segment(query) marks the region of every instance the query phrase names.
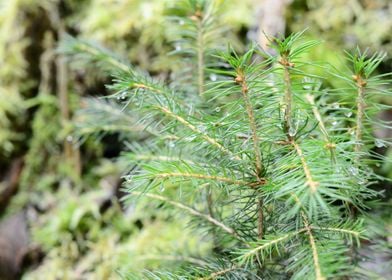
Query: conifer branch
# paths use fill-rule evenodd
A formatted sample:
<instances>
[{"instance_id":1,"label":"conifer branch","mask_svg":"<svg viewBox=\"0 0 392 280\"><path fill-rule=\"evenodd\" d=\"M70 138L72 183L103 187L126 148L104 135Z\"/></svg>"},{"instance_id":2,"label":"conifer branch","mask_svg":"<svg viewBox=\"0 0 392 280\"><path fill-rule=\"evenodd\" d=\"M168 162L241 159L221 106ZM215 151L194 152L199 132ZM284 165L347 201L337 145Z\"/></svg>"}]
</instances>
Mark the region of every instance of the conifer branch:
<instances>
[{"instance_id":1,"label":"conifer branch","mask_svg":"<svg viewBox=\"0 0 392 280\"><path fill-rule=\"evenodd\" d=\"M141 83L131 83L130 86L130 88L135 89L143 89L151 91L157 93L161 94L162 93L164 92L160 89L156 87L154 87Z\"/></svg>"},{"instance_id":2,"label":"conifer branch","mask_svg":"<svg viewBox=\"0 0 392 280\"><path fill-rule=\"evenodd\" d=\"M357 105L356 103L357 109L356 127L355 136L355 147L354 151L357 153L361 153L361 148L363 144L362 141L363 128L365 109L366 105L365 100L365 90L366 82L361 75L357 74L352 78L356 81L357 91Z\"/></svg>"},{"instance_id":3,"label":"conifer branch","mask_svg":"<svg viewBox=\"0 0 392 280\"><path fill-rule=\"evenodd\" d=\"M213 203L214 202L213 199L211 186L212 185L208 184L205 189L206 195L207 210L210 217L214 218ZM215 248L216 246L217 242L218 243L216 239L215 231L213 228L214 244Z\"/></svg>"},{"instance_id":4,"label":"conifer branch","mask_svg":"<svg viewBox=\"0 0 392 280\"><path fill-rule=\"evenodd\" d=\"M336 162L336 158L334 152L335 147L336 149L336 144L332 142L331 143L330 136L327 130L324 122L321 116L321 114L316 105L314 100L314 96L310 94L306 94L305 98L309 103L312 107L312 110L313 114L318 122L318 126L319 126L323 137L325 142L326 142L325 148L328 149L331 155L332 162Z\"/></svg>"},{"instance_id":5,"label":"conifer branch","mask_svg":"<svg viewBox=\"0 0 392 280\"><path fill-rule=\"evenodd\" d=\"M314 237L312 232L312 228L310 225L306 216L302 211L301 213L305 227L309 238L309 242L311 247L314 264L315 272L316 276L316 280L325 280L325 277L322 276L321 268L320 265L319 256L317 248Z\"/></svg>"},{"instance_id":6,"label":"conifer branch","mask_svg":"<svg viewBox=\"0 0 392 280\"><path fill-rule=\"evenodd\" d=\"M275 40L280 57L270 59L282 65L277 72L270 70L263 71L264 66L256 62L250 63L254 49L240 56L231 49L220 55L230 67L214 69L212 73L222 74L208 91L222 107L212 113L211 109L199 108L197 118L188 115L169 87L164 87L148 78L133 72L122 74L113 88L121 94L130 90L135 94L138 105L155 117L160 116L167 125L158 141L151 141L154 150L149 151L152 155L144 155L134 151L133 160L140 162L140 174L133 177L137 183L130 188L143 187L150 191L159 184L163 186L185 184L190 192L194 189L202 190L202 204L199 211L189 206L183 201L174 201L169 197L146 193L133 193L162 201L213 225L208 232L214 241L211 251L222 256L220 249L235 248L238 239L248 246L238 251L233 265L219 266L209 266L211 270L195 270L192 275L208 275L204 279L224 278L256 272L262 275L282 276L276 268L287 257L284 273L297 279L302 279L306 273L317 280L349 275L344 239L359 240L361 229L359 223L341 223L342 208L336 201L352 202L360 207L364 204L364 198L370 197L375 193L365 187L358 188L359 179L376 178L376 174L359 172L350 176L352 164L348 159L354 150L358 154L365 135L365 89L367 76L356 69L358 94L357 102L358 110L355 149L343 134L346 129L338 125L330 130L323 121L324 111L318 109L313 95L324 93L319 86L303 97L308 104L297 102L297 86L294 74L308 76L303 70L293 69L295 60L299 67L303 64L295 59L315 42L303 43L296 41L302 33ZM191 17L184 18L187 24L182 34L187 62L190 53L194 62L194 81L183 88L181 92L198 91L199 95L205 94L205 64L211 65L206 49L209 45L209 21L203 22L201 2L191 0L183 3ZM166 144L161 141L167 131L173 134L179 142L178 157L167 156L161 148ZM264 187L270 198L263 203L264 194L248 190L257 189L266 183L264 172L268 169L264 159L271 163L271 185ZM331 150L335 149L334 139L340 143L339 152L332 155L338 164L331 166L325 148ZM215 217L212 212L230 214L231 228ZM313 114L318 123L319 132L308 126L308 116ZM255 94L259 92L265 93L256 108L252 103ZM262 123L264 136L270 145L263 145L258 125ZM282 201L290 194L295 198L294 206ZM222 233L234 237L229 239L217 239L215 233ZM280 222L264 235L263 229L273 225L277 218ZM264 77L283 81L271 85ZM209 186L220 199L213 202ZM246 135L247 143L242 142L244 127L250 133ZM276 111L276 103L281 104L285 114ZM250 166L240 164L245 158L251 158ZM236 85L222 76L235 77ZM334 111L324 113L341 117L340 113ZM241 94L242 100L235 100L235 94ZM139 92L143 93L143 98L137 99ZM336 248L336 258L330 254ZM250 244L245 240L256 240ZM304 138L311 133L311 139ZM317 218L317 226L312 225ZM207 164L198 164L199 160ZM183 80L189 82L188 76ZM180 158L187 153L185 159ZM267 257L272 261L264 261Z\"/></svg>"},{"instance_id":7,"label":"conifer branch","mask_svg":"<svg viewBox=\"0 0 392 280\"><path fill-rule=\"evenodd\" d=\"M257 225L258 239L263 239L264 231L264 221L263 204L263 198L261 197L259 197L257 203Z\"/></svg>"},{"instance_id":8,"label":"conifer branch","mask_svg":"<svg viewBox=\"0 0 392 280\"><path fill-rule=\"evenodd\" d=\"M312 228L304 212L305 211L301 211L301 214L306 232L309 238L309 242L311 247L312 253L315 272L316 276L316 280L325 280L325 277L322 276L318 252L314 237L312 232ZM290 194L293 196L296 203L302 208L302 204L298 197L294 194Z\"/></svg>"},{"instance_id":9,"label":"conifer branch","mask_svg":"<svg viewBox=\"0 0 392 280\"><path fill-rule=\"evenodd\" d=\"M312 174L304 156L302 150L299 145L295 141L293 135L291 135L292 109L293 103L292 105L292 100L291 81L289 69L295 65L290 62L287 55L283 53L281 60L279 61L282 66L283 64L284 72L285 94L285 124L287 136L291 144L294 148L301 161L302 166L307 180L307 184L310 188L313 193L316 192L318 185L319 187L319 182L314 180Z\"/></svg>"},{"instance_id":10,"label":"conifer branch","mask_svg":"<svg viewBox=\"0 0 392 280\"><path fill-rule=\"evenodd\" d=\"M197 280L211 280L215 279L220 276L232 271L237 270L238 268L237 266L233 266L233 267L225 269L212 273L208 276L207 277L197 278Z\"/></svg>"},{"instance_id":11,"label":"conifer branch","mask_svg":"<svg viewBox=\"0 0 392 280\"><path fill-rule=\"evenodd\" d=\"M208 265L209 264L204 261L196 258L186 256L166 255L156 255L151 254L147 255L143 255L139 257L136 258L139 260L150 260L169 261L178 261L187 262L198 266L202 266L203 267Z\"/></svg>"},{"instance_id":12,"label":"conifer branch","mask_svg":"<svg viewBox=\"0 0 392 280\"><path fill-rule=\"evenodd\" d=\"M108 56L105 57L106 62L117 68L122 70L123 71L127 71L129 70L129 66L124 63L121 62L108 55ZM98 57L101 56L102 53L98 50L87 44L80 44L79 47L80 52L84 52L89 54L92 56Z\"/></svg>"},{"instance_id":13,"label":"conifer branch","mask_svg":"<svg viewBox=\"0 0 392 280\"><path fill-rule=\"evenodd\" d=\"M129 71L129 64L123 62L112 53L108 50L97 46L95 46L88 42L76 39L68 35L67 35L60 46L60 51L66 54L71 55L78 55L82 54L86 55L89 61L98 62L103 62L107 65L109 65L114 68L125 72Z\"/></svg>"},{"instance_id":14,"label":"conifer branch","mask_svg":"<svg viewBox=\"0 0 392 280\"><path fill-rule=\"evenodd\" d=\"M314 100L314 96L310 94L306 94L305 99L306 97L306 99L312 107L312 110L313 114L318 122L318 124L323 135L325 142L329 143L330 142L329 137L329 135L324 122L318 109L316 105Z\"/></svg>"},{"instance_id":15,"label":"conifer branch","mask_svg":"<svg viewBox=\"0 0 392 280\"><path fill-rule=\"evenodd\" d=\"M288 58L288 54L283 54L280 61L279 62L283 67L284 82L285 86L284 105L284 116L285 128L287 135L288 133L289 138L291 137L290 133L292 121L292 109L293 103L292 99L293 99L291 80L290 73L290 67L294 67L294 64L290 62Z\"/></svg>"},{"instance_id":16,"label":"conifer branch","mask_svg":"<svg viewBox=\"0 0 392 280\"><path fill-rule=\"evenodd\" d=\"M307 231L307 228L303 228L299 230L296 230L298 231L288 233L267 242L265 242L261 245L250 250L246 253L240 256L240 258L245 260L249 258L268 248L280 243L281 242Z\"/></svg>"},{"instance_id":17,"label":"conifer branch","mask_svg":"<svg viewBox=\"0 0 392 280\"><path fill-rule=\"evenodd\" d=\"M254 114L254 111L250 101L249 94L249 89L247 83L246 78L242 70L243 69L237 69L237 76L235 80L241 87L241 91L244 101L248 117L250 127L252 136L254 152L255 156L255 171L258 182L260 179L260 175L262 172L263 167L262 166L262 156L259 145L259 138L257 132L257 127ZM257 205L257 213L258 217L257 224L258 238L261 239L263 238L264 218L263 211L263 198L259 197Z\"/></svg>"},{"instance_id":18,"label":"conifer branch","mask_svg":"<svg viewBox=\"0 0 392 280\"><path fill-rule=\"evenodd\" d=\"M154 175L155 177L160 178L181 177L187 178L191 178L205 180L210 180L218 182L222 182L241 186L248 186L252 188L256 188L256 187L264 185L266 181L262 178L260 178L260 180L256 182L249 182L240 180L236 180L229 178L226 177L209 175L196 173L186 173L174 172L172 173L159 173Z\"/></svg>"},{"instance_id":19,"label":"conifer branch","mask_svg":"<svg viewBox=\"0 0 392 280\"><path fill-rule=\"evenodd\" d=\"M109 100L90 98L86 98L82 100L82 108L73 117L75 124L75 133L82 138L86 135L101 135L105 133L109 133L118 132L127 134L128 133L134 133L141 137L148 135L158 135L158 132L151 127L138 122L137 115L136 115L124 110L123 106Z\"/></svg>"},{"instance_id":20,"label":"conifer branch","mask_svg":"<svg viewBox=\"0 0 392 280\"><path fill-rule=\"evenodd\" d=\"M182 162L193 165L196 164L194 161L183 159L179 157L167 156L160 155L142 154L134 154L133 156L132 154L132 159L139 161L160 161L164 162L177 161Z\"/></svg>"},{"instance_id":21,"label":"conifer branch","mask_svg":"<svg viewBox=\"0 0 392 280\"><path fill-rule=\"evenodd\" d=\"M311 229L315 230L319 230L324 231L322 230L329 231L345 234L349 234L354 236L358 238L361 234L360 232L352 230L343 229L339 228L327 227L323 227L313 226L312 224Z\"/></svg>"},{"instance_id":22,"label":"conifer branch","mask_svg":"<svg viewBox=\"0 0 392 280\"><path fill-rule=\"evenodd\" d=\"M141 133L146 131L146 127L139 125L134 126L120 125L114 124L112 125L100 125L99 128L100 131L109 132L120 132L118 131L125 132L137 132ZM77 133L82 134L91 134L97 132L97 128L93 127L82 127L78 129Z\"/></svg>"},{"instance_id":23,"label":"conifer branch","mask_svg":"<svg viewBox=\"0 0 392 280\"><path fill-rule=\"evenodd\" d=\"M259 145L259 137L257 133L257 126L252 105L251 104L248 92L249 90L246 80L245 76L241 69L239 69L235 80L241 87L241 91L244 101L248 117L250 127L252 136L255 158L256 176L259 177L262 171L262 157Z\"/></svg>"},{"instance_id":24,"label":"conifer branch","mask_svg":"<svg viewBox=\"0 0 392 280\"><path fill-rule=\"evenodd\" d=\"M222 229L224 231L243 243L247 244L247 242L240 237L234 229L228 226L217 220L210 215L207 215L202 213L191 207L179 202L175 201L163 196L150 193L145 193L132 191L130 194L133 195L141 195L158 200L163 201L178 208L185 210L192 215L195 216L202 218L210 223L215 225Z\"/></svg>"},{"instance_id":25,"label":"conifer branch","mask_svg":"<svg viewBox=\"0 0 392 280\"><path fill-rule=\"evenodd\" d=\"M167 108L165 107L160 106L156 106L156 109L157 108L170 117L175 119L186 127L200 135L205 140L212 145L216 147L220 150L226 154L230 155L232 157L237 160L241 160L239 156L233 154L232 152L222 145L215 139L209 136L204 132L203 132L192 124L187 121L182 117L176 114Z\"/></svg>"},{"instance_id":26,"label":"conifer branch","mask_svg":"<svg viewBox=\"0 0 392 280\"><path fill-rule=\"evenodd\" d=\"M305 158L303 154L303 152L299 145L293 140L291 140L291 143L295 150L301 161L302 166L307 180L307 184L310 188L312 192L312 193L316 192L318 185L319 187L319 182L315 181L313 178L312 174Z\"/></svg>"}]
</instances>

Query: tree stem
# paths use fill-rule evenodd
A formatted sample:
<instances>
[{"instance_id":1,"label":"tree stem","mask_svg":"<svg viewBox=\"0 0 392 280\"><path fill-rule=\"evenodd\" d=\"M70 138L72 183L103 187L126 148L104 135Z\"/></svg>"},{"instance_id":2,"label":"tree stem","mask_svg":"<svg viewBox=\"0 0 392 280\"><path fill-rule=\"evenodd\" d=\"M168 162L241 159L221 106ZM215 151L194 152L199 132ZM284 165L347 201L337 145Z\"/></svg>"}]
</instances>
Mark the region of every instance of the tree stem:
<instances>
[{"instance_id":1,"label":"tree stem","mask_svg":"<svg viewBox=\"0 0 392 280\"><path fill-rule=\"evenodd\" d=\"M304 221L304 225L306 229L308 235L313 257L314 267L315 268L316 280L325 280L325 278L322 274L319 260L319 256L316 244L312 231L312 229L306 216L304 213L301 213Z\"/></svg>"},{"instance_id":2,"label":"tree stem","mask_svg":"<svg viewBox=\"0 0 392 280\"><path fill-rule=\"evenodd\" d=\"M284 103L285 109L284 114L284 120L285 124L284 124L287 135L288 134L290 130L292 121L292 96L291 83L290 74L289 70L288 65L283 65L284 67L284 76L285 90ZM290 134L288 138L291 138Z\"/></svg>"},{"instance_id":3,"label":"tree stem","mask_svg":"<svg viewBox=\"0 0 392 280\"><path fill-rule=\"evenodd\" d=\"M258 233L258 239L263 239L264 231L264 221L263 204L263 199L261 196L258 200L258 204L257 206L258 210L257 215L258 213L258 229L257 227Z\"/></svg>"},{"instance_id":4,"label":"tree stem","mask_svg":"<svg viewBox=\"0 0 392 280\"><path fill-rule=\"evenodd\" d=\"M248 94L249 90L244 73L239 69L236 79L237 83L241 85L241 91L244 101L247 113L252 136L254 152L255 156L255 170L257 181L262 181L261 175L263 167L262 164L262 156L259 145L259 138L257 132L257 126L252 105ZM264 218L263 211L263 198L259 196L257 204L257 215L258 217L257 222L257 226L258 238L261 239L263 238L263 222Z\"/></svg>"},{"instance_id":5,"label":"tree stem","mask_svg":"<svg viewBox=\"0 0 392 280\"><path fill-rule=\"evenodd\" d=\"M306 232L309 238L309 241L312 252L313 261L315 272L316 280L325 280L326 278L322 275L318 252L314 236L312 232L312 227L306 215L302 210L301 214ZM302 204L299 199L295 194L291 194L293 197L296 203L302 208Z\"/></svg>"},{"instance_id":6,"label":"tree stem","mask_svg":"<svg viewBox=\"0 0 392 280\"><path fill-rule=\"evenodd\" d=\"M357 101L357 114L356 123L355 142L355 146L354 150L357 154L361 152L362 145L363 125L363 121L365 109L366 106L364 97L365 93L364 82L359 76L357 83L358 89L357 94L358 92ZM359 155L358 158L359 160Z\"/></svg>"},{"instance_id":7,"label":"tree stem","mask_svg":"<svg viewBox=\"0 0 392 280\"><path fill-rule=\"evenodd\" d=\"M315 181L313 177L309 167L307 163L302 150L300 146L293 140L292 139L291 143L294 148L295 149L298 156L300 158L304 173L305 173L306 179L307 180L306 183L310 188L312 193L316 192L318 185L319 187L319 182Z\"/></svg>"},{"instance_id":8,"label":"tree stem","mask_svg":"<svg viewBox=\"0 0 392 280\"><path fill-rule=\"evenodd\" d=\"M255 163L256 173L257 179L260 179L260 175L262 171L262 158L260 149L259 144L259 138L257 134L257 126L256 121L254 115L254 111L249 98L248 91L249 90L244 76L242 79L241 86L242 86L241 90L245 104L246 109L248 116L249 123L251 131L255 156Z\"/></svg>"}]
</instances>

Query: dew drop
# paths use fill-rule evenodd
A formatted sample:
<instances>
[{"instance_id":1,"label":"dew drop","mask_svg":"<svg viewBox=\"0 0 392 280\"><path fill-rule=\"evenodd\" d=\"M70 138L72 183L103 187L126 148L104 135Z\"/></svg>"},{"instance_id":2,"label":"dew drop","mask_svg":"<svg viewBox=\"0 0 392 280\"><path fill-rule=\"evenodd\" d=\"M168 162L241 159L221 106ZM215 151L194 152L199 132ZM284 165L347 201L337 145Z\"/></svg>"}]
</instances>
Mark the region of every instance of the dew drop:
<instances>
[{"instance_id":1,"label":"dew drop","mask_svg":"<svg viewBox=\"0 0 392 280\"><path fill-rule=\"evenodd\" d=\"M221 108L220 107L216 107L215 110L216 112L220 112L221 110Z\"/></svg>"},{"instance_id":2,"label":"dew drop","mask_svg":"<svg viewBox=\"0 0 392 280\"><path fill-rule=\"evenodd\" d=\"M385 143L380 139L375 139L374 142L375 146L378 148L386 147Z\"/></svg>"},{"instance_id":3,"label":"dew drop","mask_svg":"<svg viewBox=\"0 0 392 280\"><path fill-rule=\"evenodd\" d=\"M290 126L288 134L292 137L296 135L296 128L295 130L292 126L291 128Z\"/></svg>"},{"instance_id":4,"label":"dew drop","mask_svg":"<svg viewBox=\"0 0 392 280\"><path fill-rule=\"evenodd\" d=\"M358 179L358 184L363 186L367 184L369 182L365 179L360 179L359 181Z\"/></svg>"},{"instance_id":5,"label":"dew drop","mask_svg":"<svg viewBox=\"0 0 392 280\"><path fill-rule=\"evenodd\" d=\"M214 82L215 81L217 80L217 75L213 73L214 74L212 74L209 76L210 80Z\"/></svg>"},{"instance_id":6,"label":"dew drop","mask_svg":"<svg viewBox=\"0 0 392 280\"><path fill-rule=\"evenodd\" d=\"M234 156L231 156L229 157L231 161L235 161L238 159Z\"/></svg>"},{"instance_id":7,"label":"dew drop","mask_svg":"<svg viewBox=\"0 0 392 280\"><path fill-rule=\"evenodd\" d=\"M332 108L335 109L339 109L340 107L339 103L336 102L332 104Z\"/></svg>"},{"instance_id":8,"label":"dew drop","mask_svg":"<svg viewBox=\"0 0 392 280\"><path fill-rule=\"evenodd\" d=\"M349 111L345 113L345 116L348 117L348 118L352 116L352 112L350 111Z\"/></svg>"},{"instance_id":9,"label":"dew drop","mask_svg":"<svg viewBox=\"0 0 392 280\"><path fill-rule=\"evenodd\" d=\"M179 25L184 25L185 24L184 20L179 20Z\"/></svg>"},{"instance_id":10,"label":"dew drop","mask_svg":"<svg viewBox=\"0 0 392 280\"><path fill-rule=\"evenodd\" d=\"M182 48L180 44L176 44L175 46L175 50L178 51L180 51Z\"/></svg>"},{"instance_id":11,"label":"dew drop","mask_svg":"<svg viewBox=\"0 0 392 280\"><path fill-rule=\"evenodd\" d=\"M352 166L351 165L348 169L348 170L351 174L355 176L358 175L358 169Z\"/></svg>"},{"instance_id":12,"label":"dew drop","mask_svg":"<svg viewBox=\"0 0 392 280\"><path fill-rule=\"evenodd\" d=\"M168 144L168 145L170 148L174 148L175 147L175 143L172 141L171 140Z\"/></svg>"},{"instance_id":13,"label":"dew drop","mask_svg":"<svg viewBox=\"0 0 392 280\"><path fill-rule=\"evenodd\" d=\"M119 99L119 100L124 101L127 99L127 95L125 91L124 93L122 93Z\"/></svg>"},{"instance_id":14,"label":"dew drop","mask_svg":"<svg viewBox=\"0 0 392 280\"><path fill-rule=\"evenodd\" d=\"M66 141L71 143L73 141L73 137L70 135L69 134L66 138Z\"/></svg>"},{"instance_id":15,"label":"dew drop","mask_svg":"<svg viewBox=\"0 0 392 280\"><path fill-rule=\"evenodd\" d=\"M335 126L339 123L335 120L335 121L332 122L332 125Z\"/></svg>"},{"instance_id":16,"label":"dew drop","mask_svg":"<svg viewBox=\"0 0 392 280\"><path fill-rule=\"evenodd\" d=\"M199 131L204 132L206 132L206 127L203 125L198 125L197 127Z\"/></svg>"}]
</instances>

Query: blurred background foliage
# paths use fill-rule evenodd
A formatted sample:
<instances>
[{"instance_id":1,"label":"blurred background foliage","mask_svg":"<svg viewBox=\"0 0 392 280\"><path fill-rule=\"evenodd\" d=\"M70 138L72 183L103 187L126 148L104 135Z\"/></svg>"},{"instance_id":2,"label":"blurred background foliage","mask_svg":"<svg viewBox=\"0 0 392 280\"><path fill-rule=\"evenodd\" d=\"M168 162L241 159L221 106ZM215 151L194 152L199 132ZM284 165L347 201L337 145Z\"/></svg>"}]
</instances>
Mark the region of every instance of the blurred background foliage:
<instances>
[{"instance_id":1,"label":"blurred background foliage","mask_svg":"<svg viewBox=\"0 0 392 280\"><path fill-rule=\"evenodd\" d=\"M1 193L0 208L3 221L22 211L30 232L30 240L27 251L36 246L40 252L23 271L23 279L117 279L122 272L171 266L181 267L181 263L201 261L188 256L208 257L213 245L200 241L204 235L191 235L187 229L188 217L176 217L163 203L142 199L137 206L122 207L119 190L122 175L130 168L125 157L117 158L126 147L126 140L143 140L146 135L136 125L135 116L121 112L121 107L116 104L88 101L83 97L108 95L105 85L110 79L108 65L91 65L78 58L70 60L65 50L58 49L58 43L67 38L67 33L96 45L104 46L123 61L129 61L139 68L163 79L167 79L181 69L176 57L179 23L171 18L185 12L175 8L175 0L1 0L0 5L0 189ZM387 52L387 58L379 69L384 72L392 71L391 55L392 51L392 2L388 0L279 0L216 0L219 10L218 22L225 30L221 42L229 42L241 51L253 40L264 46L263 31L271 36L306 29L308 38L323 39L326 43L314 49L305 60L316 62L323 60L343 69L346 62L341 60L340 54L357 46ZM390 191L386 191L385 209L374 211L371 221L378 221L373 233L391 247L392 218L388 215ZM391 166L383 166L379 172L392 174ZM326 83L333 87L337 81L331 77ZM391 119L391 112L383 112L382 118ZM21 265L10 274L17 275L21 270ZM380 131L375 133L391 135L391 131Z\"/></svg>"}]
</instances>

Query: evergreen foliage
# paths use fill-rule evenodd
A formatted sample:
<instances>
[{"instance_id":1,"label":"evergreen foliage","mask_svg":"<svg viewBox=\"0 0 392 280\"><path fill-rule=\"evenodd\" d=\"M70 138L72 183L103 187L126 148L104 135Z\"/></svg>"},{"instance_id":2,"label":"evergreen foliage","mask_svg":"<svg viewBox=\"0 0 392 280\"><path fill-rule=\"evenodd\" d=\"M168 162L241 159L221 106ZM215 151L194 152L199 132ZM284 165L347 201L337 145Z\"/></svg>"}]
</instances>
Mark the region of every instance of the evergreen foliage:
<instances>
[{"instance_id":1,"label":"evergreen foliage","mask_svg":"<svg viewBox=\"0 0 392 280\"><path fill-rule=\"evenodd\" d=\"M369 57L366 52L346 53L352 68L351 73L325 65L302 61L301 56L311 48L318 48L318 42L302 40L302 33L295 33L285 38L271 38L271 45L276 51L276 55L270 55L254 46L241 55L231 48L226 51L216 51L214 56L206 55L203 45L197 42L201 26L197 24L210 14L204 5L209 1L190 1L182 39L191 49L183 53L185 60L196 59L197 63L190 63L188 70L194 73L192 82L178 84L176 80L167 85L133 68L126 70L119 68L109 89L114 92L112 97L126 100L123 110L131 110L141 116L138 123L155 132L142 144L133 143L125 157L133 163L132 171L126 177L125 189L129 194L128 199L144 197L167 204L175 211L192 216L192 227L204 229L205 238L214 241L213 257L199 263L191 262L178 271L164 272L147 272L142 275L148 279L286 279L338 279L356 275L356 257L354 252L366 235L359 213L367 210L366 202L379 194L370 187L380 178L370 167L382 159L373 151L374 146L389 143L389 139L373 139L373 113L386 106L380 104L377 96L390 94L384 86L389 82L385 76L372 75L384 56L376 54ZM347 83L346 88L330 89L323 87L323 77L309 71L313 66ZM206 71L215 77L209 82L205 76Z\"/></svg>"},{"instance_id":2,"label":"evergreen foliage","mask_svg":"<svg viewBox=\"0 0 392 280\"><path fill-rule=\"evenodd\" d=\"M288 30L303 30L303 22L312 22L314 29L284 37L270 39L276 55L266 54L256 46L249 46L245 52L239 38L252 29L256 0L111 1L49 1L17 0L0 3L0 57L0 96L4 97L0 107L0 156L10 157L24 139L29 139L21 181L22 190L14 200L21 207L28 199L41 212L38 220L31 222L34 238L47 254L39 267L26 274L26 279L77 278L111 279L119 275L125 279L315 279L377 278L364 264L364 259L376 260L373 250L391 255L388 239L389 204L369 201L380 197L376 190L384 179L373 172L388 174L391 160L379 154L389 146L390 140L376 135L375 131L391 127L389 122L379 121L379 112L388 110L390 75L377 75L375 70L384 58L369 51L348 52L344 61L329 44L311 41L318 26L328 41L336 33L356 33L355 40L347 36L340 38L347 47L356 44L388 49L388 28L373 28L379 18L386 27L391 20L379 16L386 11L382 0L364 13L352 8L356 25L349 21L341 23L347 2L338 0L313 6L317 1L296 2L289 9L288 18L306 6L311 11L292 20ZM40 83L30 83L35 74L28 71L27 47L42 43L23 38L30 23L26 13L32 12L56 19L78 37L99 40L115 51L110 51L86 40L66 37L57 54L49 47L50 55L72 57L72 66L79 71L69 79L68 89L75 88L82 94L95 94L97 80L102 83L110 72L114 78L107 88L113 95L106 99L84 98L75 117L72 137L69 123L61 121L59 103L54 94L55 73L47 69L54 61L46 61L47 52L41 52ZM118 161L99 160L106 136L115 136L125 143L127 150ZM79 178L66 159L64 140L82 145L83 177ZM127 210L123 212L112 189L117 183L110 180L124 173ZM29 108L31 132L14 130L16 124L24 121ZM103 211L99 206L109 197L111 206ZM21 96L32 87L37 98ZM335 65L315 63L321 58ZM77 99L74 92L69 93L75 106ZM51 34L58 25L49 26ZM56 13L57 6L62 10L61 16ZM93 147L90 139L100 143ZM357 249L365 242L365 250Z\"/></svg>"}]
</instances>

